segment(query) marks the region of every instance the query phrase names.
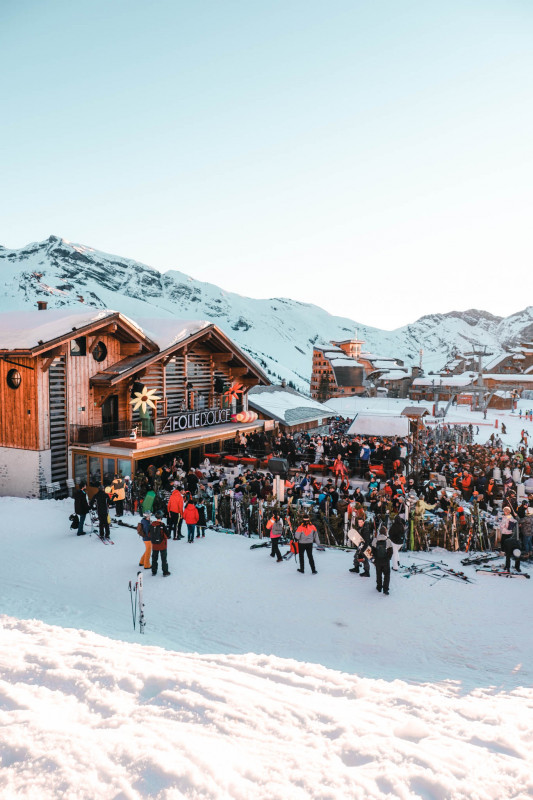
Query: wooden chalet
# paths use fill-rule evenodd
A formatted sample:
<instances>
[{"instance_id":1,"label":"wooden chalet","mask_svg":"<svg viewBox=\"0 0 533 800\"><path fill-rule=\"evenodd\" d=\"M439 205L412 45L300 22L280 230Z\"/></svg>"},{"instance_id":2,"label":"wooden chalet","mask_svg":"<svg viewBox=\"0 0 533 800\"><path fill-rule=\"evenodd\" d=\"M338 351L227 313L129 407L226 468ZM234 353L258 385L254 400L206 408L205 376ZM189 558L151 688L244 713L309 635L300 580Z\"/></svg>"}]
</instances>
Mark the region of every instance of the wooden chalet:
<instances>
[{"instance_id":1,"label":"wooden chalet","mask_svg":"<svg viewBox=\"0 0 533 800\"><path fill-rule=\"evenodd\" d=\"M205 321L145 320L140 325L115 311L92 309L82 312L73 309L44 310L0 313L0 495L41 496L54 490L58 496L80 480L86 480L92 491L116 473L133 477L138 467L179 453L187 466L200 462L206 451L217 452L241 430L250 431L263 427L263 422L236 423L231 416L247 408L247 392L251 387L270 383L264 372L217 327Z\"/></svg>"}]
</instances>

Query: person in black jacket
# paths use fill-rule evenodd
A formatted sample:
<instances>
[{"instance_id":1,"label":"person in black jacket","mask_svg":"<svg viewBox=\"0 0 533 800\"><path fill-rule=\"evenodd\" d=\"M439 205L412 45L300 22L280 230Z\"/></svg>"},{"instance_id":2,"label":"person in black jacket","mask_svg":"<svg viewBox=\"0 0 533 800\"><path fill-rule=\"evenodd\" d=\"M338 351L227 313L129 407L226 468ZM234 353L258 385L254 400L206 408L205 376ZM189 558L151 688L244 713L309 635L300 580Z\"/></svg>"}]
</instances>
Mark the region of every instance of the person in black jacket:
<instances>
[{"instance_id":1,"label":"person in black jacket","mask_svg":"<svg viewBox=\"0 0 533 800\"><path fill-rule=\"evenodd\" d=\"M108 517L108 496L104 490L104 486L100 485L97 492L93 498L90 507L96 509L98 515L99 525L99 534L101 538L110 538L110 531Z\"/></svg>"},{"instance_id":2,"label":"person in black jacket","mask_svg":"<svg viewBox=\"0 0 533 800\"><path fill-rule=\"evenodd\" d=\"M386 526L382 525L373 540L371 545L376 571L376 588L379 593L383 590L383 594L389 595L390 573L390 562L393 552L392 543L388 536L387 530Z\"/></svg>"},{"instance_id":3,"label":"person in black jacket","mask_svg":"<svg viewBox=\"0 0 533 800\"><path fill-rule=\"evenodd\" d=\"M399 560L398 555L404 542L404 537L405 533L404 522L398 514L393 521L389 531L389 538L392 544L393 553L392 557L391 566L394 571L397 571L399 566Z\"/></svg>"},{"instance_id":4,"label":"person in black jacket","mask_svg":"<svg viewBox=\"0 0 533 800\"><path fill-rule=\"evenodd\" d=\"M90 510L89 504L86 492L86 482L82 480L79 484L79 488L74 492L74 513L79 516L79 521L77 533L78 536L85 535L85 531L83 530L86 517Z\"/></svg>"},{"instance_id":5,"label":"person in black jacket","mask_svg":"<svg viewBox=\"0 0 533 800\"><path fill-rule=\"evenodd\" d=\"M516 526L511 536L505 539L503 543L503 549L505 553L505 571L510 572L511 568L511 558L513 557L515 561L515 570L519 572L521 571L520 564L522 546L518 535Z\"/></svg>"}]
</instances>

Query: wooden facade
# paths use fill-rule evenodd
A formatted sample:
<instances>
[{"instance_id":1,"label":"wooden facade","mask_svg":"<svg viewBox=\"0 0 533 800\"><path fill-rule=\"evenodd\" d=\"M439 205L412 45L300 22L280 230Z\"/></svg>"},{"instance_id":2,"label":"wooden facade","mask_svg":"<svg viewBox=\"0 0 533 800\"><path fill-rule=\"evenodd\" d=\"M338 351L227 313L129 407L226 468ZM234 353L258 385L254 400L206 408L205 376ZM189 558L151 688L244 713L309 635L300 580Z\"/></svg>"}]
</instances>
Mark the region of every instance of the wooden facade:
<instances>
[{"instance_id":1,"label":"wooden facade","mask_svg":"<svg viewBox=\"0 0 533 800\"><path fill-rule=\"evenodd\" d=\"M156 421L170 417L187 412L199 412L231 406L234 412L246 406L246 393L252 386L269 382L263 372L214 325L189 323L190 331L184 339L162 349L140 329L119 314L103 311L100 319L81 326L75 325L46 342L47 312L34 312L35 335L30 347L0 348L0 446L3 458L9 460L9 449L39 453L38 463L41 483L59 483L65 490L67 477L78 478L76 464L91 483L114 470L132 475L138 461L149 456L186 449L191 453L221 438L215 427L198 427L191 436L154 436ZM140 386L155 390L156 408L143 415L131 407L132 392ZM227 440L235 437L236 424L217 428ZM235 383L242 392L230 400L224 393ZM41 322L44 341L38 339Z\"/></svg>"}]
</instances>

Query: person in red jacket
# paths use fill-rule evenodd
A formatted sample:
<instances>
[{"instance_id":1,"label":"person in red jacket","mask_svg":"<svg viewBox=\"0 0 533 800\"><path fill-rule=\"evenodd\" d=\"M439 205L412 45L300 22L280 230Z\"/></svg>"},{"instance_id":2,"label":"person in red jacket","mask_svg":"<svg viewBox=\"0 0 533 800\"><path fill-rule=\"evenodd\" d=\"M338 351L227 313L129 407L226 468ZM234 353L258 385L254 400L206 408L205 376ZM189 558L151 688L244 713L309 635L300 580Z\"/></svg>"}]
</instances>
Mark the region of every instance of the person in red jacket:
<instances>
[{"instance_id":1,"label":"person in red jacket","mask_svg":"<svg viewBox=\"0 0 533 800\"><path fill-rule=\"evenodd\" d=\"M169 526L169 538L173 538L174 540L184 538L181 533L181 528L184 506L183 496L177 487L177 484L174 484L174 489L171 494L167 506Z\"/></svg>"},{"instance_id":2,"label":"person in red jacket","mask_svg":"<svg viewBox=\"0 0 533 800\"><path fill-rule=\"evenodd\" d=\"M199 520L199 514L195 505L191 499L185 506L183 512L183 519L187 525L188 533L188 543L194 542L195 527Z\"/></svg>"},{"instance_id":3,"label":"person in red jacket","mask_svg":"<svg viewBox=\"0 0 533 800\"><path fill-rule=\"evenodd\" d=\"M156 576L158 568L158 562L159 552L161 555L161 563L164 577L170 575L168 568L167 557L167 544L168 536L166 527L162 521L162 514L159 510L155 515L155 519L152 523L149 530L152 547L152 575Z\"/></svg>"}]
</instances>

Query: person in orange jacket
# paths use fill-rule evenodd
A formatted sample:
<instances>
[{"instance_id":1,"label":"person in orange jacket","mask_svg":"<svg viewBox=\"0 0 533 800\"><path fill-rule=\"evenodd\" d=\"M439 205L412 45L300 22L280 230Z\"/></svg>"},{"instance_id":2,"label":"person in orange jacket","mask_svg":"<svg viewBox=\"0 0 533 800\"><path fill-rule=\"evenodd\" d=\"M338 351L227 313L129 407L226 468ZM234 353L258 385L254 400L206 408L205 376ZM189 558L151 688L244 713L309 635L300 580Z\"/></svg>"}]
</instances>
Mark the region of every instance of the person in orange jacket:
<instances>
[{"instance_id":1,"label":"person in orange jacket","mask_svg":"<svg viewBox=\"0 0 533 800\"><path fill-rule=\"evenodd\" d=\"M191 499L185 506L183 512L183 519L187 525L188 533L188 543L194 542L195 529L199 519L199 513L194 503Z\"/></svg>"},{"instance_id":2,"label":"person in orange jacket","mask_svg":"<svg viewBox=\"0 0 533 800\"><path fill-rule=\"evenodd\" d=\"M181 534L181 528L184 506L183 496L177 487L177 484L174 484L174 489L171 494L167 506L169 526L169 538L173 538L174 540L184 538Z\"/></svg>"},{"instance_id":3,"label":"person in orange jacket","mask_svg":"<svg viewBox=\"0 0 533 800\"><path fill-rule=\"evenodd\" d=\"M312 573L317 575L312 551L313 547L313 543L319 544L320 542L316 528L311 522L310 518L307 514L303 519L302 523L297 529L294 537L298 544L298 548L300 564L299 572L304 574L304 555L307 554Z\"/></svg>"}]
</instances>

